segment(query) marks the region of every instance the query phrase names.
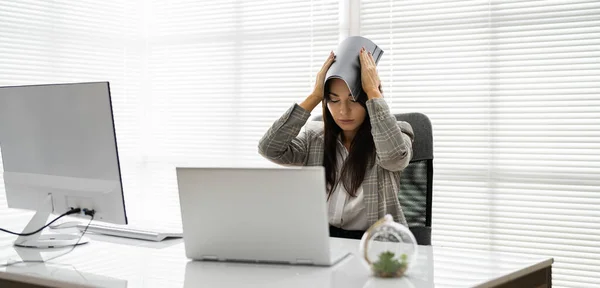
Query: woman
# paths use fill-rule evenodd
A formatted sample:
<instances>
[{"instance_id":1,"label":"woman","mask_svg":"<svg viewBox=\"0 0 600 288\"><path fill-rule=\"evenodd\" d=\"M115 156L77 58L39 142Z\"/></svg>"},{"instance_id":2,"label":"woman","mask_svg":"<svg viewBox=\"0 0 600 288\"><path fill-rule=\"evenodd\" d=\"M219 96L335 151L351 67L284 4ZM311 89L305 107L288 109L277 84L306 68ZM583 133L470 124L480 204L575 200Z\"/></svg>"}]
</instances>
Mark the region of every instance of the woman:
<instances>
[{"instance_id":1,"label":"woman","mask_svg":"<svg viewBox=\"0 0 600 288\"><path fill-rule=\"evenodd\" d=\"M331 237L360 238L365 230L386 214L391 214L396 222L407 225L398 197L401 171L408 165L412 155L413 130L407 122L398 122L390 112L381 92L380 81L372 55L363 48L360 53L362 93L354 101L345 82L340 79L331 79L324 83L324 79L328 69L336 59L333 51L318 74L314 90L300 105L295 104L271 126L259 143L259 153L273 162L283 165L316 166L323 165L326 173L328 209ZM307 122L311 111L323 101L323 122L315 121Z\"/></svg>"}]
</instances>

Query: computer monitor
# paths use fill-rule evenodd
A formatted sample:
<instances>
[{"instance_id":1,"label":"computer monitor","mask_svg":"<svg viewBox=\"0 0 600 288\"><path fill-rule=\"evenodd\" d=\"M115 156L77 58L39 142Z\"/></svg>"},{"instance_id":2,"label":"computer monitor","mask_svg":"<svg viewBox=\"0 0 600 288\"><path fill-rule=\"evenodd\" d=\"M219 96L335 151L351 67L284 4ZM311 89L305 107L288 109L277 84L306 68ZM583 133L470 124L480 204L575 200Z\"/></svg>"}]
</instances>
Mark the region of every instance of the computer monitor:
<instances>
[{"instance_id":1,"label":"computer monitor","mask_svg":"<svg viewBox=\"0 0 600 288\"><path fill-rule=\"evenodd\" d=\"M0 152L3 160L4 180L8 207L36 210L37 212L25 228L24 232L35 231L45 224L50 214L60 215L74 208L95 210L95 219L116 224L127 224L120 169L109 84L108 82L63 84L0 87ZM20 237L15 241L15 245L29 247L59 247L84 243L78 235L56 234L49 236L40 233L30 236Z\"/></svg>"}]
</instances>

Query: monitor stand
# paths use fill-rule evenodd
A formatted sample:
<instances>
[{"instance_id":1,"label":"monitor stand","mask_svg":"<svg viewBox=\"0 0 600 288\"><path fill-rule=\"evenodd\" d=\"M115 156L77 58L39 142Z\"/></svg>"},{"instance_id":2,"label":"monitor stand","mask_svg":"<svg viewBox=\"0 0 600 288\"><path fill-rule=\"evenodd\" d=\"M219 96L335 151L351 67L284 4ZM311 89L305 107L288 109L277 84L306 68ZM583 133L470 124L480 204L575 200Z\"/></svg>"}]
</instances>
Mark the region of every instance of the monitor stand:
<instances>
[{"instance_id":1,"label":"monitor stand","mask_svg":"<svg viewBox=\"0 0 600 288\"><path fill-rule=\"evenodd\" d=\"M53 248L66 247L88 243L89 239L76 234L50 234L42 235L43 230L30 236L19 236L14 243L14 245L19 247L42 248ZM34 231L45 225L49 217L53 210L52 195L49 193L39 206L35 214L25 228L24 228L22 233L26 233Z\"/></svg>"}]
</instances>

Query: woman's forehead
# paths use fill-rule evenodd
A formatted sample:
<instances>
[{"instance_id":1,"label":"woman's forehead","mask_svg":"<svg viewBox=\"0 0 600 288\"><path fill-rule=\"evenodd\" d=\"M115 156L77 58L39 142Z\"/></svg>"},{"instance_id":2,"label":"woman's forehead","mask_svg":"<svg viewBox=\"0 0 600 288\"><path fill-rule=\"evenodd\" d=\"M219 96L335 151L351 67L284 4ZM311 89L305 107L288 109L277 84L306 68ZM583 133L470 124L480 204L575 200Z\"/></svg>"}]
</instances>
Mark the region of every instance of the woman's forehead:
<instances>
[{"instance_id":1,"label":"woman's forehead","mask_svg":"<svg viewBox=\"0 0 600 288\"><path fill-rule=\"evenodd\" d=\"M329 83L330 92L334 93L338 96L348 96L350 95L350 91L344 80L338 79L330 79L331 83Z\"/></svg>"}]
</instances>

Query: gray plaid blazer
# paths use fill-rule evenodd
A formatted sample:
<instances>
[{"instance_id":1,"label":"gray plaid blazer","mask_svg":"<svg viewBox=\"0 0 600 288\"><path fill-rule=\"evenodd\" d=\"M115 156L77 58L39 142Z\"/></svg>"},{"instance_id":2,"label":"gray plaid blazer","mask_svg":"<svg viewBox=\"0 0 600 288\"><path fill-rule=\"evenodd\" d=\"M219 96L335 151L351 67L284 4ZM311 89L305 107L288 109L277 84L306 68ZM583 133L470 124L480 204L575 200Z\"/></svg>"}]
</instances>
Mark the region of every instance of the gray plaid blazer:
<instances>
[{"instance_id":1,"label":"gray plaid blazer","mask_svg":"<svg viewBox=\"0 0 600 288\"><path fill-rule=\"evenodd\" d=\"M371 123L376 152L375 160L370 163L362 184L367 218L369 226L387 214L391 214L396 222L407 225L398 197L402 169L407 167L412 157L412 142L414 138L413 130L409 123L399 121L391 114L388 106L384 99L379 98L366 101L366 104ZM322 166L324 157L323 121L311 121L307 123L310 113L295 103L271 126L259 142L258 149L261 155L273 162L282 165L313 166Z\"/></svg>"}]
</instances>

